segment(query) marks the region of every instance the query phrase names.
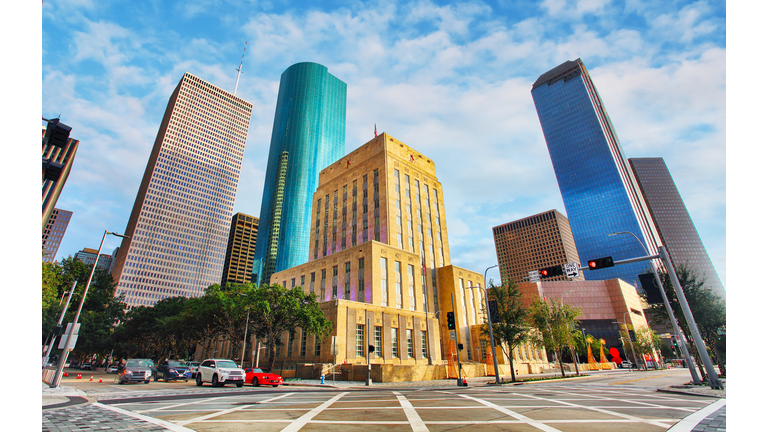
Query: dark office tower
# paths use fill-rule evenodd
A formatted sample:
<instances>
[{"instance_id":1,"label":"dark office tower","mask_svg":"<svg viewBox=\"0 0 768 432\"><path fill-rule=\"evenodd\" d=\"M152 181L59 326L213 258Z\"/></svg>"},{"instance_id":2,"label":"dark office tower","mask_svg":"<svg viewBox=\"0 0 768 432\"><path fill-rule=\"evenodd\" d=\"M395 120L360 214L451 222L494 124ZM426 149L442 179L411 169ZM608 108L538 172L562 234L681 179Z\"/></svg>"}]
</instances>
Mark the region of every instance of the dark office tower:
<instances>
[{"instance_id":1,"label":"dark office tower","mask_svg":"<svg viewBox=\"0 0 768 432\"><path fill-rule=\"evenodd\" d=\"M119 249L112 274L118 284L115 295L125 294L127 306L151 306L163 298L176 296L197 297L209 286L220 282L224 263L227 241L252 109L252 104L186 72L170 98L124 234L132 238L123 241Z\"/></svg>"},{"instance_id":2,"label":"dark office tower","mask_svg":"<svg viewBox=\"0 0 768 432\"><path fill-rule=\"evenodd\" d=\"M282 74L277 102L267 166L253 270L252 281L259 284L268 283L272 274L307 262L311 225L312 196L318 185L318 176L320 171L343 156L345 147L346 84L329 73L326 67L318 64L306 62L293 65Z\"/></svg>"},{"instance_id":3,"label":"dark office tower","mask_svg":"<svg viewBox=\"0 0 768 432\"><path fill-rule=\"evenodd\" d=\"M59 209L53 209L47 221L42 234L42 248L43 254L42 261L47 262L54 262L59 247L72 216L73 212Z\"/></svg>"},{"instance_id":4,"label":"dark office tower","mask_svg":"<svg viewBox=\"0 0 768 432\"><path fill-rule=\"evenodd\" d=\"M48 221L51 216L55 206L70 172L79 145L79 141L71 138L67 138L58 142L50 136L46 137L46 132L47 128L44 127L42 131L43 136L42 149L43 166L48 166L47 171L44 167L42 178L42 229L45 230ZM50 177L55 177L57 175L58 179L54 180Z\"/></svg>"},{"instance_id":5,"label":"dark office tower","mask_svg":"<svg viewBox=\"0 0 768 432\"><path fill-rule=\"evenodd\" d=\"M624 234L608 237L613 232L631 232L639 238L653 255L659 238L649 216L605 107L583 63L579 59L566 62L539 77L531 91L555 172L582 266L586 266L588 260L612 255L614 261L647 255L642 245L630 235ZM639 287L638 274L646 273L650 266L646 261L584 272L587 280L603 280L620 278Z\"/></svg>"},{"instance_id":6,"label":"dark office tower","mask_svg":"<svg viewBox=\"0 0 768 432\"><path fill-rule=\"evenodd\" d=\"M242 213L237 213L232 218L221 285L226 287L226 283L230 283L245 284L250 282L252 273L255 247L256 240L259 222L258 218Z\"/></svg>"},{"instance_id":7,"label":"dark office tower","mask_svg":"<svg viewBox=\"0 0 768 432\"><path fill-rule=\"evenodd\" d=\"M688 267L696 270L698 276L706 278L706 285L716 294L725 299L725 290L694 225L692 220L665 163L662 158L630 158L629 162L642 192L651 215L662 241L669 253L673 265L687 264Z\"/></svg>"},{"instance_id":8,"label":"dark office tower","mask_svg":"<svg viewBox=\"0 0 768 432\"><path fill-rule=\"evenodd\" d=\"M527 278L530 271L564 264L570 262L579 262L579 256L576 248L568 219L555 209L501 225L493 228L494 239L501 278L503 282L512 281L516 283L527 282ZM565 274L548 280L568 280ZM581 272L580 275L570 280L585 280Z\"/></svg>"}]
</instances>

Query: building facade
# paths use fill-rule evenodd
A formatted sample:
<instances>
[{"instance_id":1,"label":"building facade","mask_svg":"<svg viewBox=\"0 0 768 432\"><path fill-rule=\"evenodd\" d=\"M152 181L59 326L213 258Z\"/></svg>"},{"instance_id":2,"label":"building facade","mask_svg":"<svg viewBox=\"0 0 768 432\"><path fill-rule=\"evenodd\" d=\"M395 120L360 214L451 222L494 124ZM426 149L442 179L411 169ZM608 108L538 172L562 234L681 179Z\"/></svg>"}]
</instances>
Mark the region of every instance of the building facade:
<instances>
[{"instance_id":1,"label":"building facade","mask_svg":"<svg viewBox=\"0 0 768 432\"><path fill-rule=\"evenodd\" d=\"M713 292L725 300L725 290L696 229L663 158L630 158L629 162L643 195L650 212L653 221L674 265L686 264L697 272L698 276L706 279L705 286L711 288Z\"/></svg>"},{"instance_id":2,"label":"building facade","mask_svg":"<svg viewBox=\"0 0 768 432\"><path fill-rule=\"evenodd\" d=\"M345 144L346 102L346 84L329 73L326 67L315 63L298 63L290 67L282 74L278 96L265 179L260 216L259 233L257 237L252 281L259 284L268 283L273 273L304 263L308 257L312 202L312 193L317 189L319 172L343 156Z\"/></svg>"},{"instance_id":3,"label":"building facade","mask_svg":"<svg viewBox=\"0 0 768 432\"><path fill-rule=\"evenodd\" d=\"M529 307L538 298L542 297L551 302L560 301L582 310L577 319L584 334L605 340L606 356L609 362L613 360L610 353L613 348L618 353L621 360L631 360L632 351L628 346L625 353L620 336L620 330L624 331L624 322L632 330L637 332L649 325L643 309L643 302L634 286L626 283L620 279L593 281L551 281L536 283L524 283L519 285L524 307ZM596 360L599 361L599 353L594 353Z\"/></svg>"},{"instance_id":4,"label":"building facade","mask_svg":"<svg viewBox=\"0 0 768 432\"><path fill-rule=\"evenodd\" d=\"M504 282L509 281L520 283L527 281L529 271L571 262L581 263L575 244L568 219L555 209L492 228L501 278ZM565 274L548 280L566 280ZM574 280L585 280L581 272Z\"/></svg>"},{"instance_id":5,"label":"building facade","mask_svg":"<svg viewBox=\"0 0 768 432\"><path fill-rule=\"evenodd\" d=\"M96 258L98 251L97 249L85 248L76 253L74 258L81 261L85 264L90 267L96 262ZM119 248L116 248L114 253L110 254L100 254L98 261L97 268L108 272L112 270L114 266L114 259Z\"/></svg>"},{"instance_id":6,"label":"building facade","mask_svg":"<svg viewBox=\"0 0 768 432\"><path fill-rule=\"evenodd\" d=\"M137 195L125 233L131 239L123 239L112 274L118 284L115 295L124 294L127 306L151 306L163 298L178 296L199 297L209 285L220 283L225 258L227 242L252 108L252 104L193 75L185 73L170 98Z\"/></svg>"},{"instance_id":7,"label":"building facade","mask_svg":"<svg viewBox=\"0 0 768 432\"><path fill-rule=\"evenodd\" d=\"M653 255L657 252L658 236L605 107L583 63L579 59L566 62L540 76L531 91L578 251L585 267L588 260L612 255L614 261L647 255L643 246L630 235L607 236L615 232L627 231L635 234ZM640 286L638 275L649 271L650 265L644 262L628 264L585 272L586 280L603 280L619 278L633 285Z\"/></svg>"},{"instance_id":8,"label":"building facade","mask_svg":"<svg viewBox=\"0 0 768 432\"><path fill-rule=\"evenodd\" d=\"M42 235L42 249L43 253L42 262L54 262L60 245L72 216L73 212L55 208L53 208L45 224Z\"/></svg>"},{"instance_id":9,"label":"building facade","mask_svg":"<svg viewBox=\"0 0 768 432\"><path fill-rule=\"evenodd\" d=\"M58 199L65 184L72 167L79 144L78 140L68 138L65 147L58 147L47 143L45 139L46 128L43 126L42 133L43 138L42 149L42 158L62 165L60 174L58 180L50 180L45 178L45 173L43 173L42 180L42 228L45 232L47 224L53 213Z\"/></svg>"},{"instance_id":10,"label":"building facade","mask_svg":"<svg viewBox=\"0 0 768 432\"><path fill-rule=\"evenodd\" d=\"M243 284L250 283L252 274L255 246L259 222L258 218L242 213L236 213L232 218L226 255L222 277L221 286L226 286L227 283Z\"/></svg>"},{"instance_id":11,"label":"building facade","mask_svg":"<svg viewBox=\"0 0 768 432\"><path fill-rule=\"evenodd\" d=\"M374 345L371 363L421 365L440 363L456 353L456 342L452 341L445 323L445 312L456 310L457 339L468 347L460 354L463 362L476 355L469 337L469 326L483 322L483 299L480 288L485 285L481 274L451 265L442 187L436 176L433 161L385 133L383 133L320 172L318 189L313 195L308 262L273 274L270 281L291 288L297 286L317 295L324 315L334 323L332 336L323 340L305 337L299 332L295 341L284 335L284 347L278 351L277 361L325 363L366 363L367 345Z\"/></svg>"}]
</instances>

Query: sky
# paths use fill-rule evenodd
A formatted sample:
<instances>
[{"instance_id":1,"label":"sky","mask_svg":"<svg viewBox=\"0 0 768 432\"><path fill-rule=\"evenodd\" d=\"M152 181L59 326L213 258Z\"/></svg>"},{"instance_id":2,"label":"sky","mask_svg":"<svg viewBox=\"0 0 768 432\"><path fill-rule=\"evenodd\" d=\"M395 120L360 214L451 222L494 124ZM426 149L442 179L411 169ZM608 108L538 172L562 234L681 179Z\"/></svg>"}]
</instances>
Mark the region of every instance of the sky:
<instances>
[{"instance_id":1,"label":"sky","mask_svg":"<svg viewBox=\"0 0 768 432\"><path fill-rule=\"evenodd\" d=\"M566 214L530 91L539 75L568 60L582 59L602 97L627 157L663 157L726 290L726 14L724 1L497 0L456 2L438 1L230 1L226 0L134 1L49 0L42 3L42 117L60 117L80 142L74 166L56 207L75 212L56 256L58 261L86 247L98 248L104 230L124 232L169 97L185 71L232 92L241 58L244 62L236 95L254 104L234 210L258 217L281 72L293 64L306 61L319 63L347 84L346 153L373 139L374 126L432 159L443 187L451 263L480 273L497 262L491 227L553 209ZM110 254L121 239L107 239L103 250ZM498 269L490 269L487 276L499 282Z\"/></svg>"}]
</instances>

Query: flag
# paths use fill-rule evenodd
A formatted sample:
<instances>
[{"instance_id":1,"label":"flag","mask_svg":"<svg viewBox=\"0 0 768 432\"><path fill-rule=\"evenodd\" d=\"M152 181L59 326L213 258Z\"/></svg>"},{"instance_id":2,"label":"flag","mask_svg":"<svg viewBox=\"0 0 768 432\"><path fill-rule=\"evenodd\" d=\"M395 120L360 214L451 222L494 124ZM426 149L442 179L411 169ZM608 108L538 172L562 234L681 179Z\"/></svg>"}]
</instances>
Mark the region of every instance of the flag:
<instances>
[{"instance_id":1,"label":"flag","mask_svg":"<svg viewBox=\"0 0 768 432\"><path fill-rule=\"evenodd\" d=\"M377 137L377 131L376 124L374 124L374 136Z\"/></svg>"}]
</instances>

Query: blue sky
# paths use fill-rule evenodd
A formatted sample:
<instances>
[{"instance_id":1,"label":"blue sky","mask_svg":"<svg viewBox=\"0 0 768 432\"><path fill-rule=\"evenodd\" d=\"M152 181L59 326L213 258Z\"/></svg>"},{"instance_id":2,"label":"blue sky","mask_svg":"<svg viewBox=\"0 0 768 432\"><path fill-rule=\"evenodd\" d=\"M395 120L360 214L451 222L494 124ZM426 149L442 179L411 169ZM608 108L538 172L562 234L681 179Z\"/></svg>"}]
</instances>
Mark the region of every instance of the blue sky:
<instances>
[{"instance_id":1,"label":"blue sky","mask_svg":"<svg viewBox=\"0 0 768 432\"><path fill-rule=\"evenodd\" d=\"M496 262L491 227L554 208L566 214L530 93L532 83L541 74L567 60L583 59L613 121L627 157L664 157L726 290L726 44L725 1L496 0L457 2L435 1L269 1L188 0L184 1L45 1L42 6L42 116L59 116L81 142L73 170L56 207L75 212L56 259L73 255L84 247L98 248L104 229L123 233L169 96L185 70L231 92L244 45L248 44L237 94L254 105L234 211L258 216L280 74L294 62L317 61L348 85L346 149L347 153L373 138L373 125L433 159L443 185L452 264L481 272ZM120 243L116 237L104 245L108 253ZM487 273L498 281L498 270Z\"/></svg>"}]
</instances>

